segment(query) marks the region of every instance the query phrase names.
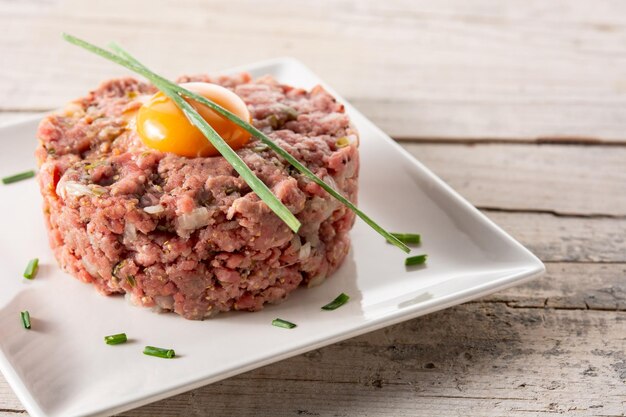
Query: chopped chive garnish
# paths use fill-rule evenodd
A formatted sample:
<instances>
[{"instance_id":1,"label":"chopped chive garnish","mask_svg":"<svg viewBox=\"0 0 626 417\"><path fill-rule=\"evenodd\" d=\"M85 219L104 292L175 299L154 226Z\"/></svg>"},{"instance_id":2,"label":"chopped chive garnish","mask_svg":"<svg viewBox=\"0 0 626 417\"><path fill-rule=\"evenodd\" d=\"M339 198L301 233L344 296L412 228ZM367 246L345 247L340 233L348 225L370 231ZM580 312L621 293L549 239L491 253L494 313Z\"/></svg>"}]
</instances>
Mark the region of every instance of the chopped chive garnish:
<instances>
[{"instance_id":1,"label":"chopped chive garnish","mask_svg":"<svg viewBox=\"0 0 626 417\"><path fill-rule=\"evenodd\" d=\"M219 152L233 167L260 198L294 231L298 230L300 223L293 215L252 172L232 149L202 117L183 97L193 100L208 107L245 130L265 144L294 167L351 210L388 241L409 254L410 249L403 243L389 233L342 195L323 181L288 152L282 148L261 131L229 111L200 95L192 92L154 73L117 45L111 44L112 52L108 51L75 37L64 33L63 38L71 43L127 68L143 76L149 80L181 109L190 122L199 129Z\"/></svg>"},{"instance_id":2,"label":"chopped chive garnish","mask_svg":"<svg viewBox=\"0 0 626 417\"><path fill-rule=\"evenodd\" d=\"M421 235L419 234L405 233L391 233L392 235L402 242L406 244L420 244L421 242Z\"/></svg>"},{"instance_id":3,"label":"chopped chive garnish","mask_svg":"<svg viewBox=\"0 0 626 417\"><path fill-rule=\"evenodd\" d=\"M21 314L21 318L23 326L26 329L31 329L31 324L30 315L28 311L23 311L19 314Z\"/></svg>"},{"instance_id":4,"label":"chopped chive garnish","mask_svg":"<svg viewBox=\"0 0 626 417\"><path fill-rule=\"evenodd\" d=\"M289 329L291 329L297 327L297 325L291 322L278 318L277 318L272 321L272 325L278 327Z\"/></svg>"},{"instance_id":5,"label":"chopped chive garnish","mask_svg":"<svg viewBox=\"0 0 626 417\"><path fill-rule=\"evenodd\" d=\"M38 265L39 261L38 258L33 258L35 259L30 260L24 272L23 276L28 279L34 279L38 269Z\"/></svg>"},{"instance_id":6,"label":"chopped chive garnish","mask_svg":"<svg viewBox=\"0 0 626 417\"><path fill-rule=\"evenodd\" d=\"M32 170L28 171L27 171L10 176L2 178L3 185L4 184L9 184L23 180L31 178L35 176L35 172Z\"/></svg>"},{"instance_id":7,"label":"chopped chive garnish","mask_svg":"<svg viewBox=\"0 0 626 417\"><path fill-rule=\"evenodd\" d=\"M109 345L114 345L121 344L127 342L127 337L125 333L119 333L121 334L117 334L106 336L104 338L105 343Z\"/></svg>"},{"instance_id":8,"label":"chopped chive garnish","mask_svg":"<svg viewBox=\"0 0 626 417\"><path fill-rule=\"evenodd\" d=\"M175 351L172 349L166 349L150 346L146 346L144 349L143 353L146 355L158 357L163 358L171 358L175 357Z\"/></svg>"},{"instance_id":9,"label":"chopped chive garnish","mask_svg":"<svg viewBox=\"0 0 626 417\"><path fill-rule=\"evenodd\" d=\"M326 310L334 310L342 306L347 303L350 298L347 294L343 293L339 294L334 300L327 304L322 307L321 308L321 309Z\"/></svg>"},{"instance_id":10,"label":"chopped chive garnish","mask_svg":"<svg viewBox=\"0 0 626 417\"><path fill-rule=\"evenodd\" d=\"M423 255L412 256L414 257L409 257L405 259L405 265L408 266L418 265L423 264L426 262L427 258L427 254L421 254Z\"/></svg>"}]
</instances>

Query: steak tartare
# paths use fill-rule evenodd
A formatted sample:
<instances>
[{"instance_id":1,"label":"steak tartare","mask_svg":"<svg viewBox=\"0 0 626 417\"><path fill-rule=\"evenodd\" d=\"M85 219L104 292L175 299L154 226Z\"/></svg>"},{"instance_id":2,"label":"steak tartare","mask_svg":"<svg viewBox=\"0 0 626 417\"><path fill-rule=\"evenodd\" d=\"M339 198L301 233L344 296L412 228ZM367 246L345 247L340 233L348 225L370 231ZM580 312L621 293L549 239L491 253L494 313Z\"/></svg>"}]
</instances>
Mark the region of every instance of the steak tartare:
<instances>
[{"instance_id":1,"label":"steak tartare","mask_svg":"<svg viewBox=\"0 0 626 417\"><path fill-rule=\"evenodd\" d=\"M188 319L203 319L222 311L261 309L265 303L278 303L300 285L312 286L320 283L339 266L349 250L349 232L354 222L354 214L254 138L236 152L251 169L302 223L299 233L293 233L243 181L228 162L221 156L188 158L148 148L139 138L134 125L135 113L156 90L152 85L129 78L109 80L86 96L70 103L65 109L42 120L38 132L39 145L36 151L44 213L51 247L61 267L82 281L93 284L102 294L126 294L132 303L165 311L173 311ZM232 76L184 76L178 82L211 82L231 89L246 103L255 125L325 181L353 202L357 200L358 158L358 137L341 104L320 86L308 91L280 84L269 76L254 80L246 73Z\"/></svg>"}]
</instances>

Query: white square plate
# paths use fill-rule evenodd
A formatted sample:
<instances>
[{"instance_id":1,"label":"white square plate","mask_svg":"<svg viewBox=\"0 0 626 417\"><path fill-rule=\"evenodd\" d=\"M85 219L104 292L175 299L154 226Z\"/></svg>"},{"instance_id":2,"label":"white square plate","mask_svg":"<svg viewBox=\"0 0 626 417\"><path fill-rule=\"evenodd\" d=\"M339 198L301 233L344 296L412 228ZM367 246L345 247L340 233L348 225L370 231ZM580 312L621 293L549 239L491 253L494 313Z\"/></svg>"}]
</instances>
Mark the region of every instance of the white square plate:
<instances>
[{"instance_id":1,"label":"white square plate","mask_svg":"<svg viewBox=\"0 0 626 417\"><path fill-rule=\"evenodd\" d=\"M173 314L158 314L128 305L122 297L102 297L92 288L60 271L49 249L40 207L41 200L35 180L30 180L0 187L0 263L2 267L2 290L0 294L0 369L31 416L96 416L120 412L348 338L473 299L543 273L544 265L417 161L349 104L345 106L361 135L360 207L389 230L422 233L423 245L412 252L429 254L427 266L407 271L403 263L405 254L386 242L359 219L351 233L352 249L341 269L320 287L298 290L285 302L256 313L234 312L206 321L187 321ZM38 121L33 120L0 128L0 177L34 167L35 134ZM292 59L278 59L228 71L250 71L254 77L270 73L281 82L307 88L324 83L301 63ZM168 360L145 356L141 351L146 344L176 349L177 358ZM41 266L37 278L31 282L20 277L29 258L40 257ZM334 312L319 309L342 291L352 296L348 304ZM113 346L104 345L103 336L126 331L130 339L128 344ZM299 324L292 331L275 327L269 323L277 316ZM31 331L23 330L19 313L29 309L34 322Z\"/></svg>"}]
</instances>

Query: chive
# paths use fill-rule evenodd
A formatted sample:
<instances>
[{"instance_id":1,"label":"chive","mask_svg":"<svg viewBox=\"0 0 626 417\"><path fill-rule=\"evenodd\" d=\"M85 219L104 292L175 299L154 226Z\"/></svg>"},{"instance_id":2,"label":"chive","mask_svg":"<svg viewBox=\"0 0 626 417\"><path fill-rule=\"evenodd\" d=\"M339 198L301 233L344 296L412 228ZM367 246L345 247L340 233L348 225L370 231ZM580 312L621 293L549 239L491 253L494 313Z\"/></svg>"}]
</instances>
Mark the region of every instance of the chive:
<instances>
[{"instance_id":1,"label":"chive","mask_svg":"<svg viewBox=\"0 0 626 417\"><path fill-rule=\"evenodd\" d=\"M423 255L412 256L414 257L409 257L405 259L405 265L408 266L418 265L423 264L426 262L428 254L421 254Z\"/></svg>"},{"instance_id":2,"label":"chive","mask_svg":"<svg viewBox=\"0 0 626 417\"><path fill-rule=\"evenodd\" d=\"M23 311L19 314L21 314L21 318L23 326L26 329L31 329L31 324L30 315L28 311Z\"/></svg>"},{"instance_id":3,"label":"chive","mask_svg":"<svg viewBox=\"0 0 626 417\"><path fill-rule=\"evenodd\" d=\"M23 276L28 279L34 279L38 269L39 258L35 258L31 260L30 260L24 272Z\"/></svg>"},{"instance_id":4,"label":"chive","mask_svg":"<svg viewBox=\"0 0 626 417\"><path fill-rule=\"evenodd\" d=\"M289 329L291 329L297 327L297 325L291 322L278 318L277 318L272 321L272 325L278 327Z\"/></svg>"},{"instance_id":5,"label":"chive","mask_svg":"<svg viewBox=\"0 0 626 417\"><path fill-rule=\"evenodd\" d=\"M339 294L334 300L327 304L322 307L321 308L321 309L331 311L329 310L334 310L342 306L347 303L350 298L347 294L343 293Z\"/></svg>"},{"instance_id":6,"label":"chive","mask_svg":"<svg viewBox=\"0 0 626 417\"><path fill-rule=\"evenodd\" d=\"M410 249L384 229L347 199L319 178L311 171L259 130L232 113L202 96L189 91L154 73L117 45L113 44L111 46L115 53L110 52L68 34L64 33L63 38L69 42L125 67L145 77L178 105L193 125L199 128L216 148L258 195L273 211L295 231L300 226L299 222L254 175L238 156L206 122L182 96L205 105L258 138L280 156L310 179L351 210L388 241L409 254Z\"/></svg>"},{"instance_id":7,"label":"chive","mask_svg":"<svg viewBox=\"0 0 626 417\"><path fill-rule=\"evenodd\" d=\"M421 242L421 235L419 234L405 233L391 233L392 235L402 242L406 244L420 244Z\"/></svg>"},{"instance_id":8,"label":"chive","mask_svg":"<svg viewBox=\"0 0 626 417\"><path fill-rule=\"evenodd\" d=\"M106 336L104 338L105 343L109 345L115 345L125 343L127 342L127 337L125 333L119 333L121 334L117 334Z\"/></svg>"},{"instance_id":9,"label":"chive","mask_svg":"<svg viewBox=\"0 0 626 417\"><path fill-rule=\"evenodd\" d=\"M158 357L171 359L171 358L175 357L175 351L172 349L166 349L150 346L146 346L144 349L143 353L146 355Z\"/></svg>"},{"instance_id":10,"label":"chive","mask_svg":"<svg viewBox=\"0 0 626 417\"><path fill-rule=\"evenodd\" d=\"M35 176L35 172L32 170L28 170L30 171L27 171L10 176L2 178L2 181L4 185L9 184L23 180L31 178Z\"/></svg>"}]
</instances>

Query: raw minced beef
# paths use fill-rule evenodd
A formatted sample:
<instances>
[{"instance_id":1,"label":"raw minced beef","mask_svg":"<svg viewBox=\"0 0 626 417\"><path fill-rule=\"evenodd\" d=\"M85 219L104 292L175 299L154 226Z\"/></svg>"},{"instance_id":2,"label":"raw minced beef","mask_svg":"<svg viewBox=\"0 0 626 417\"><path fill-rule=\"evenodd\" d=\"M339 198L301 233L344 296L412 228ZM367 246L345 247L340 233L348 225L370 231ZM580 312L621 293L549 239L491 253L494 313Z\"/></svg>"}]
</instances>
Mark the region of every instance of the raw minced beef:
<instances>
[{"instance_id":1,"label":"raw minced beef","mask_svg":"<svg viewBox=\"0 0 626 417\"><path fill-rule=\"evenodd\" d=\"M278 303L300 285L317 285L339 266L349 250L349 232L354 222L354 214L253 137L237 154L303 224L296 235L249 188L223 157L187 158L146 148L133 127L135 113L145 99L157 91L152 85L128 78L107 81L86 96L71 103L61 112L46 117L38 127L39 144L36 155L40 168L38 176L51 246L60 265L74 276L93 285L104 294L126 293L134 304L175 312L189 319L200 319L228 310L260 310L265 303ZM307 91L280 84L270 77L253 80L246 73L233 76L184 76L179 82L199 81L212 82L230 88L246 102L256 126L349 199L356 203L359 161L357 135L341 105L320 86Z\"/></svg>"}]
</instances>

